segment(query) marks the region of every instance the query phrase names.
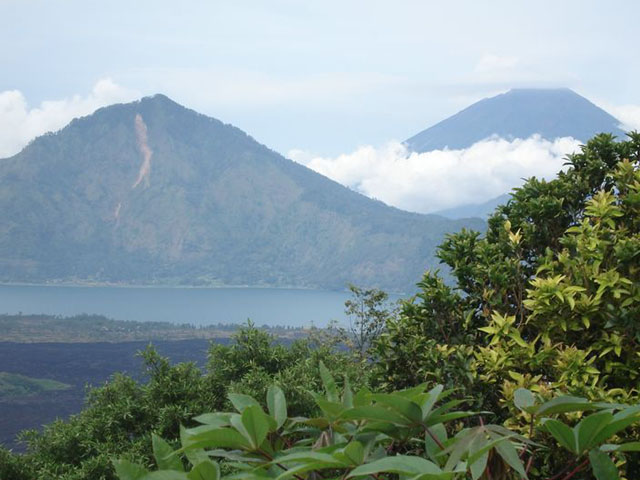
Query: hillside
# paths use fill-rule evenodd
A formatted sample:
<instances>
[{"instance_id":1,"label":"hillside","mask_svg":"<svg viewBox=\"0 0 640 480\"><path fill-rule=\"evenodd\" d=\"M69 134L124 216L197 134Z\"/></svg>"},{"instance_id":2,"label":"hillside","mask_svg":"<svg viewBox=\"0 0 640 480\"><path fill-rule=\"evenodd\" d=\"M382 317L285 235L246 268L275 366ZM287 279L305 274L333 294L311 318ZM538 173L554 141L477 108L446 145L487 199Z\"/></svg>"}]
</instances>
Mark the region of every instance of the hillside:
<instances>
[{"instance_id":1,"label":"hillside","mask_svg":"<svg viewBox=\"0 0 640 480\"><path fill-rule=\"evenodd\" d=\"M481 220L453 221L442 217L407 213L362 196L266 148L236 128L182 107L161 94L132 103L110 106L71 123L61 131L37 138L18 154L0 162L0 282L52 282L194 285L250 285L343 288L347 282L401 291L410 289L426 268L438 265L432 253L444 234L465 227L484 228Z\"/></svg>"},{"instance_id":2,"label":"hillside","mask_svg":"<svg viewBox=\"0 0 640 480\"><path fill-rule=\"evenodd\" d=\"M585 142L597 133L611 133L624 138L624 132L619 128L620 122L612 116L586 99L569 89L513 89L506 93L482 100L410 138L405 142L410 149L417 152L424 152L446 148L453 149L466 148L477 142L494 135L507 139L526 138L538 133L542 138L551 140L561 137L571 137Z\"/></svg>"},{"instance_id":3,"label":"hillside","mask_svg":"<svg viewBox=\"0 0 640 480\"><path fill-rule=\"evenodd\" d=\"M511 194L506 193L482 203L474 204L467 204L435 212L436 214L452 219L459 219L475 217L479 218L486 219L492 214L499 205L502 205L507 203L511 197Z\"/></svg>"},{"instance_id":4,"label":"hillside","mask_svg":"<svg viewBox=\"0 0 640 480\"><path fill-rule=\"evenodd\" d=\"M70 385L48 379L33 378L22 375L5 372L0 371L0 401L10 397L28 396L51 391L70 389Z\"/></svg>"}]
</instances>

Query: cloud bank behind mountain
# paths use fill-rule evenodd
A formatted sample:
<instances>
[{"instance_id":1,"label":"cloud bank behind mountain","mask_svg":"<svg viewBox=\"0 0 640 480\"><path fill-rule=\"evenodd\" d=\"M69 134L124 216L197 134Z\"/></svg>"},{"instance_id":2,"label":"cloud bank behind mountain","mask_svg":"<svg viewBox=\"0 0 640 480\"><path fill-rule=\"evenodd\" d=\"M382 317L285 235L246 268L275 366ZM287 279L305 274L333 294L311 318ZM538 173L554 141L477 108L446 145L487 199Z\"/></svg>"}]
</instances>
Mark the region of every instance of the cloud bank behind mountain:
<instances>
[{"instance_id":1,"label":"cloud bank behind mountain","mask_svg":"<svg viewBox=\"0 0 640 480\"><path fill-rule=\"evenodd\" d=\"M117 84L109 78L104 78L97 82L89 94L83 96L78 94L68 98L43 101L38 107L30 107L24 93L18 90L8 90L0 92L0 158L4 158L18 153L28 142L45 133L59 130L69 123L72 119L90 114L101 107L132 100L139 96L137 92Z\"/></svg>"},{"instance_id":2,"label":"cloud bank behind mountain","mask_svg":"<svg viewBox=\"0 0 640 480\"><path fill-rule=\"evenodd\" d=\"M535 135L527 139L517 139L510 141L494 137L476 143L467 149L449 150L437 150L424 153L409 152L403 143L396 141L389 142L381 147L363 146L350 153L332 157L316 156L300 150L289 151L290 158L354 190L398 208L421 213L429 213L466 204L482 202L502 194L522 184L524 179L533 176L550 179L562 168L567 154L577 151L581 142L570 137L560 138L550 141Z\"/></svg>"}]
</instances>

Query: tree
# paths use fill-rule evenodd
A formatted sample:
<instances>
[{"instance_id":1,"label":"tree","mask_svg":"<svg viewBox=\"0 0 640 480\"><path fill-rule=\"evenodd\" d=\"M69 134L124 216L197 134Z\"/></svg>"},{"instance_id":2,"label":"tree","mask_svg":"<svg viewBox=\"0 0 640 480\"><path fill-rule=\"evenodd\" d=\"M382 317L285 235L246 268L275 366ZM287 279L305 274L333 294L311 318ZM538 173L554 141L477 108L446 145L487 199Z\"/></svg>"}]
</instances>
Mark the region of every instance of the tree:
<instances>
[{"instance_id":1,"label":"tree","mask_svg":"<svg viewBox=\"0 0 640 480\"><path fill-rule=\"evenodd\" d=\"M349 325L350 337L353 344L353 348L360 359L366 359L369 348L372 344L379 336L384 329L385 323L391 315L387 302L388 300L388 294L381 290L375 288L371 289L364 289L349 283L348 287L352 294L352 298L345 302L345 312L349 317Z\"/></svg>"},{"instance_id":2,"label":"tree","mask_svg":"<svg viewBox=\"0 0 640 480\"><path fill-rule=\"evenodd\" d=\"M399 315L388 322L386 331L375 344L376 361L374 378L381 387L389 389L404 388L426 381L461 389L459 396L473 396L476 408L495 412L500 420L518 431L526 431L528 418L511 403L518 388L527 388L547 399L564 394L584 396L594 401L639 403L638 385L640 330L637 320L640 315L640 133L630 133L628 141L616 142L611 135L598 135L567 159L568 169L549 182L532 178L514 192L508 203L496 209L485 235L468 230L448 236L439 248L438 257L449 267L456 284L448 286L437 273L427 272L420 284L420 293L403 304ZM556 454L548 436L538 430L535 440L548 446L546 457L537 456L534 468L550 472L567 460ZM629 478L639 475L633 456L626 467ZM633 430L629 434L636 440L640 434Z\"/></svg>"}]
</instances>

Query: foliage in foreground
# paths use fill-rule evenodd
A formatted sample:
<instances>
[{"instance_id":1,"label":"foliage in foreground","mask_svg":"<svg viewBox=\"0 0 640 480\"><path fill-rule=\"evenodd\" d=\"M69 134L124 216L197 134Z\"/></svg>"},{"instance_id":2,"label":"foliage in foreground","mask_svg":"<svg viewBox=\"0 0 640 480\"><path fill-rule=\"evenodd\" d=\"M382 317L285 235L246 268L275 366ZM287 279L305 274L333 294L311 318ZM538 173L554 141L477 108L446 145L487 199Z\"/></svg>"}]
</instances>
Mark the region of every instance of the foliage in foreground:
<instances>
[{"instance_id":1,"label":"foliage in foreground","mask_svg":"<svg viewBox=\"0 0 640 480\"><path fill-rule=\"evenodd\" d=\"M291 342L288 346L277 342L274 337L250 324L238 331L231 345L211 344L207 368L204 372L193 363L171 364L152 348L143 353L148 381L139 382L126 375L115 375L106 385L89 390L87 404L83 411L65 421L60 420L46 426L42 432L30 431L22 435L29 448L25 455L14 455L0 448L0 480L29 480L52 479L77 480L108 480L116 478L110 458L124 454L131 461L149 463L152 455L151 442L152 432L172 441L179 439L179 425L193 425L192 418L203 413L232 407L227 398L228 393L241 393L264 397L270 384L279 384L288 396L290 412L297 415L310 415L316 406L306 392L306 388L319 388L318 363L322 360L331 370L345 372L357 386L363 385L367 377L360 363L356 362L345 352L336 351L330 344L318 345L313 338Z\"/></svg>"},{"instance_id":2,"label":"foliage in foreground","mask_svg":"<svg viewBox=\"0 0 640 480\"><path fill-rule=\"evenodd\" d=\"M456 283L448 286L437 273L427 272L419 285L420 293L403 304L400 314L388 322L386 331L375 344L376 363L373 378L378 388L390 390L412 386L426 381L460 389L461 395L473 398L475 409L495 412L499 422L521 433L530 431L530 415L512 406L517 389L527 388L546 400L563 395L581 396L595 402L639 404L640 371L640 243L640 133L631 133L627 141L617 142L609 135L599 135L582 147L582 151L568 157L568 168L552 181L528 180L490 219L486 235L466 230L449 236L440 247L439 256L450 269ZM551 438L534 428L531 439L547 446L546 452L534 459L534 467L549 474L566 464L566 457L552 448ZM640 460L631 455L624 467L629 478L640 478ZM638 428L625 432L629 439L640 440Z\"/></svg>"},{"instance_id":3,"label":"foliage in foreground","mask_svg":"<svg viewBox=\"0 0 640 480\"><path fill-rule=\"evenodd\" d=\"M439 385L426 392L424 385L388 394L375 394L363 389L354 394L346 380L341 396L330 372L320 363L320 371L326 395L312 394L321 414L311 418L289 415L284 393L276 385L269 388L266 398L266 409L252 396L233 394L229 395L236 413L210 413L195 417L200 426L181 430L181 448L175 450L157 435L153 439L154 455L159 471L149 472L144 466L122 459L113 461L121 480L218 480L222 478L233 480L337 479L394 478L418 480L490 479L494 480L542 478L531 470L532 460L539 447L528 438L495 424L484 424L481 417L470 411L454 410L463 402L448 399L451 392ZM532 420L531 426L551 435L568 454L568 466L554 478L567 480L579 473L591 472L597 480L614 480L620 477L615 462L624 452L640 450L640 443L608 443L617 434L640 420L640 406L591 403L577 397L559 397L541 404L530 390L519 389L516 398L516 406L529 414ZM563 421L565 414L586 413L572 428ZM219 459L227 474L222 477L220 465L211 459Z\"/></svg>"}]
</instances>

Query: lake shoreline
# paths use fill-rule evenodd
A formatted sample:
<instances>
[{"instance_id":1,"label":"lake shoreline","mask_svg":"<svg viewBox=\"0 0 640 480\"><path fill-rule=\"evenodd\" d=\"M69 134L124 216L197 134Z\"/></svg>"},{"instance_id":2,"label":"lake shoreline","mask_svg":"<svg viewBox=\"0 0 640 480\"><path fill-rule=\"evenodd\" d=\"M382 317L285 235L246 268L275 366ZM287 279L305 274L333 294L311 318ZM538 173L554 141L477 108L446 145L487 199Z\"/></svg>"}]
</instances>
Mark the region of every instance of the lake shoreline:
<instances>
[{"instance_id":1,"label":"lake shoreline","mask_svg":"<svg viewBox=\"0 0 640 480\"><path fill-rule=\"evenodd\" d=\"M57 284L35 285L1 284L0 289L0 314L56 315L65 317L86 314L94 314L117 320L145 322L162 322L180 325L188 324L198 326L225 324L241 324L250 319L257 325L298 327L324 327L331 321L346 322L345 302L351 298L350 292L321 290L255 287L187 287L147 286L61 285Z\"/></svg>"}]
</instances>

